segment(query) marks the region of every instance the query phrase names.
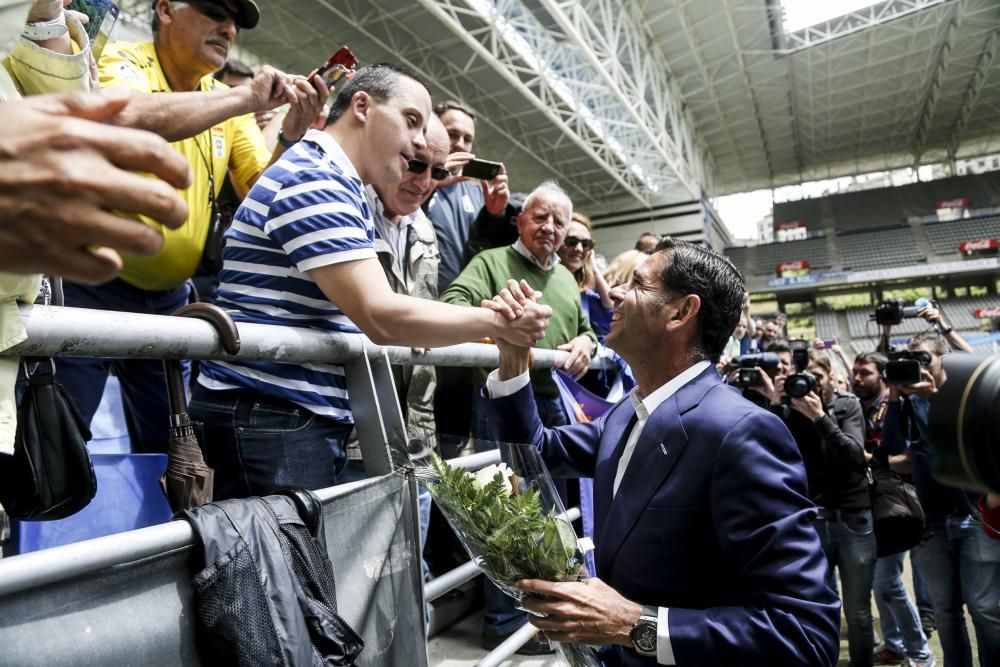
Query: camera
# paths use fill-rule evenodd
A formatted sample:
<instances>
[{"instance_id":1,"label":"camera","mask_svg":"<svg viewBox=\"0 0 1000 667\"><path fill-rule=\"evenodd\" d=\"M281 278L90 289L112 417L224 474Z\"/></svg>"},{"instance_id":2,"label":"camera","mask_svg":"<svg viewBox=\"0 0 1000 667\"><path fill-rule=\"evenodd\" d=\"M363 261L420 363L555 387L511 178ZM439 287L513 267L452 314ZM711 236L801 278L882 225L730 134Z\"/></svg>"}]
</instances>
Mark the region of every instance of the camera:
<instances>
[{"instance_id":1,"label":"camera","mask_svg":"<svg viewBox=\"0 0 1000 667\"><path fill-rule=\"evenodd\" d=\"M809 342L803 339L797 339L788 342L791 349L792 363L796 371L785 378L784 385L785 394L791 398L801 398L814 391L818 393L818 383L816 377L805 370L808 366L809 360Z\"/></svg>"},{"instance_id":2,"label":"camera","mask_svg":"<svg viewBox=\"0 0 1000 667\"><path fill-rule=\"evenodd\" d=\"M892 299L884 301L878 305L874 313L870 318L875 320L878 325L897 325L907 318L916 318L921 309L932 306L932 303L927 299L921 298L916 300L912 306L906 306L902 299Z\"/></svg>"},{"instance_id":3,"label":"camera","mask_svg":"<svg viewBox=\"0 0 1000 667\"><path fill-rule=\"evenodd\" d=\"M1000 492L1000 382L1000 355L951 354L941 358L947 378L930 402L929 431L936 450L933 454L937 462L932 473L943 483L972 490Z\"/></svg>"},{"instance_id":4,"label":"camera","mask_svg":"<svg viewBox=\"0 0 1000 667\"><path fill-rule=\"evenodd\" d=\"M889 361L883 373L883 379L888 384L909 385L919 383L921 379L921 370L928 367L930 360L930 355L925 351L893 350L888 353Z\"/></svg>"},{"instance_id":5,"label":"camera","mask_svg":"<svg viewBox=\"0 0 1000 667\"><path fill-rule=\"evenodd\" d=\"M754 386L762 386L761 369L772 369L777 368L779 361L776 354L764 353L746 354L731 360L723 373L727 375L738 368L735 385L745 389Z\"/></svg>"}]
</instances>

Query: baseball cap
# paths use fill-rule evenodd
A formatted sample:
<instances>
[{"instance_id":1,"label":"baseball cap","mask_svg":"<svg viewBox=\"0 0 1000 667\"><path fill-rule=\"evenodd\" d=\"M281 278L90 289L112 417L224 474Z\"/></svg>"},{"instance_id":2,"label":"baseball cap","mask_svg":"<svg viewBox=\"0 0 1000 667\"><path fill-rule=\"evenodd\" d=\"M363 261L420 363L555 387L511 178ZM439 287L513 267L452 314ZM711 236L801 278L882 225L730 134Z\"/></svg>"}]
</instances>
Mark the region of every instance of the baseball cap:
<instances>
[{"instance_id":1,"label":"baseball cap","mask_svg":"<svg viewBox=\"0 0 1000 667\"><path fill-rule=\"evenodd\" d=\"M237 10L237 24L240 29L253 29L259 23L260 13L257 3L253 0L233 0ZM224 0L197 0L206 4L213 4L225 6ZM152 5L154 12L158 0L152 0Z\"/></svg>"}]
</instances>

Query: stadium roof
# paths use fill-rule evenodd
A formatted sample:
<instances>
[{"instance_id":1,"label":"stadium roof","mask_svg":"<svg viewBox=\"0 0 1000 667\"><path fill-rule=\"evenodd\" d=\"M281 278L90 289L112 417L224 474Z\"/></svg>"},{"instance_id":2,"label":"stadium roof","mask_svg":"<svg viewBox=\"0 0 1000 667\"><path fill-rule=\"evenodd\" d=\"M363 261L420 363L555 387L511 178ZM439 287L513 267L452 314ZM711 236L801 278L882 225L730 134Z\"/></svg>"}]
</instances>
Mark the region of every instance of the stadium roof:
<instances>
[{"instance_id":1,"label":"stadium roof","mask_svg":"<svg viewBox=\"0 0 1000 667\"><path fill-rule=\"evenodd\" d=\"M559 178L581 205L593 211L698 198L702 189L714 195L942 160L948 155L977 155L996 149L1000 111L1000 67L996 66L1000 4L995 0L890 0L794 33L783 32L779 0L276 0L262 4L261 26L240 36L239 45L268 62L298 73L312 70L341 44L348 44L364 62L395 61L410 64L428 81L436 100L455 98L470 104L480 115L476 154L514 164L512 186L523 190L546 178ZM147 16L148 2L124 0L123 8Z\"/></svg>"}]
</instances>

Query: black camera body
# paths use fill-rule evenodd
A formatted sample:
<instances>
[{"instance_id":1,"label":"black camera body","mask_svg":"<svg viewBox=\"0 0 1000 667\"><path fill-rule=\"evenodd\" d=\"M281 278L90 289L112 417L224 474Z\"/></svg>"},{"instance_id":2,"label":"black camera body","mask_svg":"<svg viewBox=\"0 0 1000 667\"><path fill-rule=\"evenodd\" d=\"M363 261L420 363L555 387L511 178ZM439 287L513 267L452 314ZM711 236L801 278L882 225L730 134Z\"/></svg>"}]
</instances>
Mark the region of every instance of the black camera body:
<instances>
[{"instance_id":1,"label":"black camera body","mask_svg":"<svg viewBox=\"0 0 1000 667\"><path fill-rule=\"evenodd\" d=\"M900 350L893 350L888 353L889 361L883 373L883 379L887 384L908 385L919 383L921 379L921 371L929 365L930 359L928 354L922 351Z\"/></svg>"},{"instance_id":2,"label":"black camera body","mask_svg":"<svg viewBox=\"0 0 1000 667\"><path fill-rule=\"evenodd\" d=\"M877 306L874 314L872 317L878 325L898 325L905 319L918 317L919 311L932 304L927 300L923 298L916 300L915 305L907 306L902 299L892 299L884 301Z\"/></svg>"},{"instance_id":3,"label":"black camera body","mask_svg":"<svg viewBox=\"0 0 1000 667\"><path fill-rule=\"evenodd\" d=\"M806 371L809 361L809 342L800 338L789 342L791 350L792 361L795 371L786 377L784 383L784 392L790 398L801 398L815 391L818 395L819 391L817 378L813 374Z\"/></svg>"},{"instance_id":4,"label":"black camera body","mask_svg":"<svg viewBox=\"0 0 1000 667\"><path fill-rule=\"evenodd\" d=\"M726 374L738 369L735 385L745 389L751 387L764 385L761 375L763 369L773 369L777 367L779 362L777 355L765 352L744 355L734 358L730 363Z\"/></svg>"}]
</instances>

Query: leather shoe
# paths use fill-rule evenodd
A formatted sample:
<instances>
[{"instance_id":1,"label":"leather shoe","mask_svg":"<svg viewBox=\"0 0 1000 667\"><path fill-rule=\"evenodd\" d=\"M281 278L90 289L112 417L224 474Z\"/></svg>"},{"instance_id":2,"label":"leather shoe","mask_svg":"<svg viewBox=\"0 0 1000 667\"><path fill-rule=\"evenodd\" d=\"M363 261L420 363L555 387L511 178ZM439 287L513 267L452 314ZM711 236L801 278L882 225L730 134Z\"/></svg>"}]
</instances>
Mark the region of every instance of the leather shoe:
<instances>
[{"instance_id":1,"label":"leather shoe","mask_svg":"<svg viewBox=\"0 0 1000 667\"><path fill-rule=\"evenodd\" d=\"M540 634L538 634L514 652L517 654L522 655L532 656L552 654L555 650L551 643ZM508 639L514 633L502 634L496 634L487 632L483 632L481 636L481 644L483 649L491 651Z\"/></svg>"}]
</instances>

